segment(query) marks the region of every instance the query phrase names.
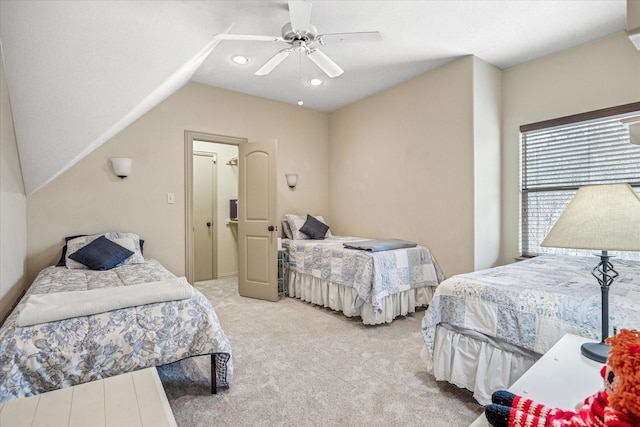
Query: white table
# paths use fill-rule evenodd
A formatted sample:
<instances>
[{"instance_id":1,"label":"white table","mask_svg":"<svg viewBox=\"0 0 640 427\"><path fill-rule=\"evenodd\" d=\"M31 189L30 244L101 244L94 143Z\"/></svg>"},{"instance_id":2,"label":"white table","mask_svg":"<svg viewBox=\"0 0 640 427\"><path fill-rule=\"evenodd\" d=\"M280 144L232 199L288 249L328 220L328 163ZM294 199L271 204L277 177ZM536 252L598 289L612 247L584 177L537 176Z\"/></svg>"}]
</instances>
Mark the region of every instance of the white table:
<instances>
[{"instance_id":1,"label":"white table","mask_svg":"<svg viewBox=\"0 0 640 427\"><path fill-rule=\"evenodd\" d=\"M603 380L599 372L604 364L588 359L582 355L580 349L581 344L592 340L568 333L560 340L512 385L508 390L515 394L524 396L542 404L567 410L575 410L576 404L603 388ZM469 427L484 427L490 425L483 414Z\"/></svg>"},{"instance_id":2,"label":"white table","mask_svg":"<svg viewBox=\"0 0 640 427\"><path fill-rule=\"evenodd\" d=\"M158 427L176 427L176 423L155 367L61 389L25 398L0 403L0 426L22 427L56 426L129 427L153 426Z\"/></svg>"}]
</instances>

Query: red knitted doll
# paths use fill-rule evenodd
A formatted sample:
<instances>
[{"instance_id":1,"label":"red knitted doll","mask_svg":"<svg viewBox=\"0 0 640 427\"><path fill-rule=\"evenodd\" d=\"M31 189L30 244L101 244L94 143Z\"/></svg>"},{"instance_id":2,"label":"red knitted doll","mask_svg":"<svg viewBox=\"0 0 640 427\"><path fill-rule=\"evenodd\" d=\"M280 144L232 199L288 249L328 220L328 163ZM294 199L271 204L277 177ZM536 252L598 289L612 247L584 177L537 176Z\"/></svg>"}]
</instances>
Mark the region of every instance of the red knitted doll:
<instances>
[{"instance_id":1,"label":"red knitted doll","mask_svg":"<svg viewBox=\"0 0 640 427\"><path fill-rule=\"evenodd\" d=\"M611 346L607 363L601 371L604 381L604 389L586 399L576 407L576 411L566 411L556 408L550 408L504 390L497 391L492 396L492 403L485 408L485 414L490 424L495 427L563 427L567 426L578 427L604 426L609 427L640 427L640 331L622 329L618 335L607 338L606 342Z\"/></svg>"}]
</instances>

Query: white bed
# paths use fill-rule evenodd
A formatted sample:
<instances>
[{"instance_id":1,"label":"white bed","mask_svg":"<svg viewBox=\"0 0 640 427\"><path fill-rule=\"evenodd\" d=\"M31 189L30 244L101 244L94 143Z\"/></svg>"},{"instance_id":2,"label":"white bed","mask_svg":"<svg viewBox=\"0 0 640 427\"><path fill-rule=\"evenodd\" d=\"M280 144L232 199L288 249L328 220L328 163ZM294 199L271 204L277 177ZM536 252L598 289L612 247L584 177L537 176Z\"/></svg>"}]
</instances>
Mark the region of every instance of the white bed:
<instances>
[{"instance_id":1,"label":"white bed","mask_svg":"<svg viewBox=\"0 0 640 427\"><path fill-rule=\"evenodd\" d=\"M591 271L599 263L599 258L555 255L544 255L508 265L451 277L439 285L423 319L422 330L426 347L424 354L428 368L438 380L446 381L472 391L475 398L480 404L489 404L492 391L508 388L567 332L600 341L601 332L601 290ZM640 328L640 262L613 258L614 267L620 274L609 290L610 328Z\"/></svg>"},{"instance_id":2,"label":"white bed","mask_svg":"<svg viewBox=\"0 0 640 427\"><path fill-rule=\"evenodd\" d=\"M99 235L69 238L69 252L63 256L60 263L65 265L78 250L104 235L112 242L118 241L131 248L134 253L112 268L100 271L72 265L51 266L42 270L19 303L0 329L0 402L33 395L154 366L163 365L196 356L211 355L212 367L212 392L219 386L230 386L232 377L231 347L212 306L205 296L194 288L158 299L158 292L161 288L174 287L183 280L177 278L157 261L143 258L137 235L113 232ZM104 294L117 293L121 304L106 311L104 303L113 304ZM50 311L46 303L53 301L56 307ZM192 288L185 280L180 288ZM74 305L64 301L73 298ZM134 296L140 303L131 303Z\"/></svg>"},{"instance_id":3,"label":"white bed","mask_svg":"<svg viewBox=\"0 0 640 427\"><path fill-rule=\"evenodd\" d=\"M431 300L435 287L445 279L437 263L427 247L419 246L375 252L345 248L344 243L363 242L361 237L333 236L328 230L323 239L311 239L299 231L305 220L306 216L286 215L283 224L288 239L283 239L283 246L288 250L289 262L288 293L291 297L342 312L346 317L359 316L365 324L391 323L394 318L415 312L416 308L427 305Z\"/></svg>"}]
</instances>

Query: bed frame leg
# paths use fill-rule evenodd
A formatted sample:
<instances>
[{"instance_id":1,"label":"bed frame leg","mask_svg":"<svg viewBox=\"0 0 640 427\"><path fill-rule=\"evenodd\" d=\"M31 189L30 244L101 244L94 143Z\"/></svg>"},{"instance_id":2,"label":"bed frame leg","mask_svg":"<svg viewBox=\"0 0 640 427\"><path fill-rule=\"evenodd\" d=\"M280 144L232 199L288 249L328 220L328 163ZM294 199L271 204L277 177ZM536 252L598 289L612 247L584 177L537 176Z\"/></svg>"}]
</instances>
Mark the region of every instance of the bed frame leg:
<instances>
[{"instance_id":1,"label":"bed frame leg","mask_svg":"<svg viewBox=\"0 0 640 427\"><path fill-rule=\"evenodd\" d=\"M213 394L217 394L217 385L215 359L215 355L211 353L211 393Z\"/></svg>"}]
</instances>

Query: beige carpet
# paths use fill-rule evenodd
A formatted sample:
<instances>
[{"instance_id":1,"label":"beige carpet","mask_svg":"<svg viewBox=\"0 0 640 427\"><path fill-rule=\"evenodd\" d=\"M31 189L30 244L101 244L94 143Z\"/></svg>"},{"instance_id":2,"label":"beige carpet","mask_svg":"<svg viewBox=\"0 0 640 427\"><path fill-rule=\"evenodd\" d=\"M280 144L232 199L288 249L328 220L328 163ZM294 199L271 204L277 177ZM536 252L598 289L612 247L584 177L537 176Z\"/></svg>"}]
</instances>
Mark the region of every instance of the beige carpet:
<instances>
[{"instance_id":1,"label":"beige carpet","mask_svg":"<svg viewBox=\"0 0 640 427\"><path fill-rule=\"evenodd\" d=\"M233 384L229 389L219 389L217 395L209 395L208 358L192 364L175 364L160 368L159 372L179 427L202 426L467 426L483 411L468 392L444 382L436 382L426 371L420 355L424 345L420 332L423 311L397 319L389 325L366 326L357 318L347 318L339 313L290 298L284 298L275 303L240 297L237 291L236 277L196 283L196 287L210 299L230 340L233 352L234 373Z\"/></svg>"}]
</instances>

